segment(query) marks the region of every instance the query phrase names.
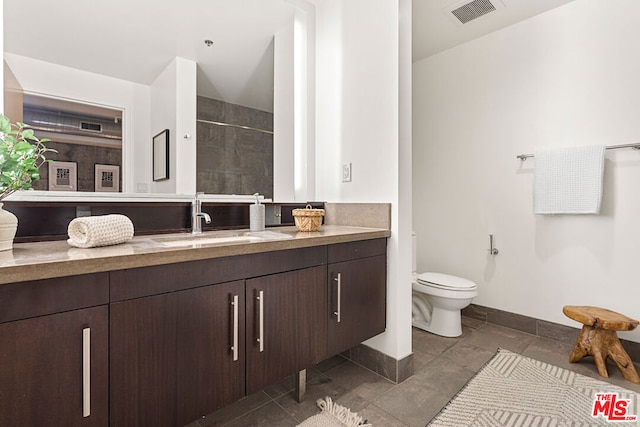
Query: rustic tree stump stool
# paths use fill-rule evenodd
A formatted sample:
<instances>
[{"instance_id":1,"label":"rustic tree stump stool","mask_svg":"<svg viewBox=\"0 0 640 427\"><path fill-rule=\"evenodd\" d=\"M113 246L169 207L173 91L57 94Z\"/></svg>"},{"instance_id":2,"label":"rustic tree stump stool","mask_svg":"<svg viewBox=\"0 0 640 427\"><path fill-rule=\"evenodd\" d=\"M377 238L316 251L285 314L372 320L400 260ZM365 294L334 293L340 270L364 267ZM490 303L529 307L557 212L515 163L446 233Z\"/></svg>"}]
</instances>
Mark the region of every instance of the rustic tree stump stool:
<instances>
[{"instance_id":1,"label":"rustic tree stump stool","mask_svg":"<svg viewBox=\"0 0 640 427\"><path fill-rule=\"evenodd\" d=\"M593 356L599 375L608 378L608 373L606 367L606 358L611 358L622 374L625 379L640 385L640 380L632 361L622 346L617 335L616 331L630 331L636 328L639 322L621 314L603 308L588 306L565 306L562 311L566 316L583 324L582 328L570 357L570 362L578 362L585 356Z\"/></svg>"}]
</instances>

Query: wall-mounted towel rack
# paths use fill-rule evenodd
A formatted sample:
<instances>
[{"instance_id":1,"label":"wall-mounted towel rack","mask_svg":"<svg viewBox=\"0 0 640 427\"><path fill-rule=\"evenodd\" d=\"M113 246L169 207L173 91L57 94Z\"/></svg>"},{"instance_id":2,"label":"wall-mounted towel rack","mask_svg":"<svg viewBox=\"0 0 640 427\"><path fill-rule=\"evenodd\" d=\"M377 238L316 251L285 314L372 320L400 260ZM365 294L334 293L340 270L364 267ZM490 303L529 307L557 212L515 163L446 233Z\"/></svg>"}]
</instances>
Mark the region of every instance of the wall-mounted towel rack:
<instances>
[{"instance_id":1,"label":"wall-mounted towel rack","mask_svg":"<svg viewBox=\"0 0 640 427\"><path fill-rule=\"evenodd\" d=\"M617 145L607 146L606 148L607 150L618 149L627 148L631 148L635 150L640 150L640 143L635 143L631 144L627 144ZM534 154L520 154L515 157L523 161L524 161L528 158L530 158L534 157Z\"/></svg>"}]
</instances>

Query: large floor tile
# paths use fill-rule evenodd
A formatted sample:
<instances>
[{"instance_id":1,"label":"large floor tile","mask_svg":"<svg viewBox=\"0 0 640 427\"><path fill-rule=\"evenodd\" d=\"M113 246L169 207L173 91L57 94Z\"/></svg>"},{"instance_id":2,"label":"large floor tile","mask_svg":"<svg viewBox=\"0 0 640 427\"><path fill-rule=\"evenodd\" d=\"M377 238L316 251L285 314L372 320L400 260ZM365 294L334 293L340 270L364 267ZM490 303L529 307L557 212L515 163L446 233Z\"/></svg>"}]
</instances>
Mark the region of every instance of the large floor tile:
<instances>
[{"instance_id":1,"label":"large floor tile","mask_svg":"<svg viewBox=\"0 0 640 427\"><path fill-rule=\"evenodd\" d=\"M463 317L463 333L461 337L453 338L441 337L416 328L412 329L414 375L400 384L395 384L381 376L341 356L331 358L307 370L307 390L304 402L296 402L293 390L295 384L293 376L189 425L189 427L295 426L307 418L320 412L316 402L327 397L361 415L376 427L424 427L500 348L505 349L639 392L640 386L625 380L613 363L608 363L609 379L599 376L591 357L587 357L578 363L570 363L568 359L573 345L566 342L536 336L505 327L487 323L479 320Z\"/></svg>"},{"instance_id":2,"label":"large floor tile","mask_svg":"<svg viewBox=\"0 0 640 427\"><path fill-rule=\"evenodd\" d=\"M428 421L432 419L450 399L450 396L428 387L423 386L420 382L413 377L397 385L386 393L373 401L374 405L401 422L410 427L424 427Z\"/></svg>"},{"instance_id":3,"label":"large floor tile","mask_svg":"<svg viewBox=\"0 0 640 427\"><path fill-rule=\"evenodd\" d=\"M271 427L275 426L282 427L295 427L298 423L298 421L292 417L282 408L276 402L272 402L241 417L225 425L227 427Z\"/></svg>"},{"instance_id":4,"label":"large floor tile","mask_svg":"<svg viewBox=\"0 0 640 427\"><path fill-rule=\"evenodd\" d=\"M495 352L499 348L505 349L517 353L521 353L536 337L533 335L504 327L490 324L486 324L481 327L472 331L469 335L462 337L460 341L468 344Z\"/></svg>"}]
</instances>

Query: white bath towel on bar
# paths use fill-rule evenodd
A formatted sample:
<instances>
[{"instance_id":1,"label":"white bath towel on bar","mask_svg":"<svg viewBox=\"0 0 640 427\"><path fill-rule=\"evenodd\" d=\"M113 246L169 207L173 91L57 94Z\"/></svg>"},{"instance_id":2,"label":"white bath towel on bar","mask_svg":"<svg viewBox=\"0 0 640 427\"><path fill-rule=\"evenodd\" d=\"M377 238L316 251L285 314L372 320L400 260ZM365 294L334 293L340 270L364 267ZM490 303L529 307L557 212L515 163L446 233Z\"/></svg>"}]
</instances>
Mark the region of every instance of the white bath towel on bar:
<instances>
[{"instance_id":1,"label":"white bath towel on bar","mask_svg":"<svg viewBox=\"0 0 640 427\"><path fill-rule=\"evenodd\" d=\"M110 215L92 216L75 218L69 223L68 230L69 239L67 241L69 245L80 248L88 248L112 245L123 243L133 238L134 232L134 226L130 219L126 216L118 214L108 214Z\"/></svg>"},{"instance_id":2,"label":"white bath towel on bar","mask_svg":"<svg viewBox=\"0 0 640 427\"><path fill-rule=\"evenodd\" d=\"M534 214L598 214L600 210L603 188L605 146L568 147L549 150L544 150L535 153L534 200Z\"/></svg>"}]
</instances>

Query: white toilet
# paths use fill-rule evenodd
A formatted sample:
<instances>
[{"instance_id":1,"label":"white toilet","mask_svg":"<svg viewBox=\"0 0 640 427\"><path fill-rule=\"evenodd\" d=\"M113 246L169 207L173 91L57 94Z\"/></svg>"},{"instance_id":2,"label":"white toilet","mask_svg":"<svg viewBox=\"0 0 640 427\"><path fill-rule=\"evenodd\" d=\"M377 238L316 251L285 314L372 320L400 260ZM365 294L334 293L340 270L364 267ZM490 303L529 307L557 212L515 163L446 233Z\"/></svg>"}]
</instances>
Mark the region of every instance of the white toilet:
<instances>
[{"instance_id":1,"label":"white toilet","mask_svg":"<svg viewBox=\"0 0 640 427\"><path fill-rule=\"evenodd\" d=\"M450 337L456 337L462 335L461 316L461 310L469 305L474 297L477 296L477 286L474 282L455 276L439 273L429 272L420 274L416 274L416 236L412 235L413 245L412 322L413 326L441 336Z\"/></svg>"}]
</instances>

